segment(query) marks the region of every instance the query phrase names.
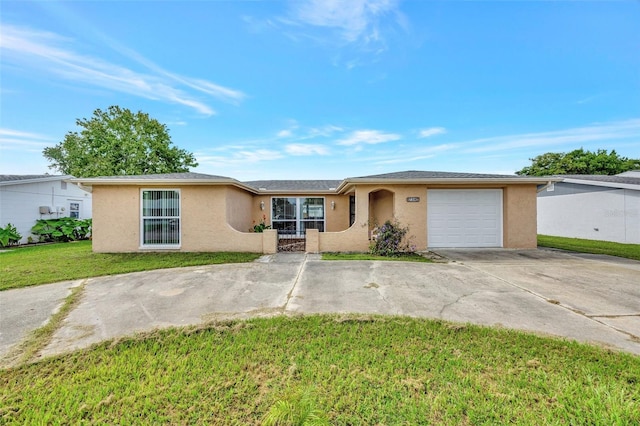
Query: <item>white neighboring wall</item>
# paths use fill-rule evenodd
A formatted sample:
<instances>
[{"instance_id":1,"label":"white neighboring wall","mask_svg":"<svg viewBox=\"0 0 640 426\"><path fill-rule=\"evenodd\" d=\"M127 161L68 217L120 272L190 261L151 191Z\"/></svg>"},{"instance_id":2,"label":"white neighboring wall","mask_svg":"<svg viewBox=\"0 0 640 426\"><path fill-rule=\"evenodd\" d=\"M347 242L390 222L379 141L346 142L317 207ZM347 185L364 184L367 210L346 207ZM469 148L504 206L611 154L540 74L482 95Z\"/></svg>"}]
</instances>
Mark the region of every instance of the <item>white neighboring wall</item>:
<instances>
[{"instance_id":1,"label":"white neighboring wall","mask_svg":"<svg viewBox=\"0 0 640 426\"><path fill-rule=\"evenodd\" d=\"M31 235L30 231L38 219L53 219L63 217L76 216L81 219L92 218L92 201L90 193L81 189L77 185L63 181L73 176L51 176L44 178L6 181L0 182L0 227L4 227L9 223L13 224L22 236L20 243L26 243ZM40 206L50 207L50 213L40 214Z\"/></svg>"},{"instance_id":2,"label":"white neighboring wall","mask_svg":"<svg viewBox=\"0 0 640 426\"><path fill-rule=\"evenodd\" d=\"M604 191L542 197L537 198L538 228L539 234L636 244L640 244L640 191L627 189L613 189Z\"/></svg>"}]
</instances>

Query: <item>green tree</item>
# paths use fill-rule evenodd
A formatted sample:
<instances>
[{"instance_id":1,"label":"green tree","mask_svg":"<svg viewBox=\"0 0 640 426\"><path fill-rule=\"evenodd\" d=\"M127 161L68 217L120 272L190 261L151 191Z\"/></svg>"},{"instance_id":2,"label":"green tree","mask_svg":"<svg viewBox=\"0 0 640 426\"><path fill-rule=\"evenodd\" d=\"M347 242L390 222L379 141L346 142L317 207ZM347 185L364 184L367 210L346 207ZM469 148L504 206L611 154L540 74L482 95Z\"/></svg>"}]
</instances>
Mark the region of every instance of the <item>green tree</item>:
<instances>
[{"instance_id":1,"label":"green tree","mask_svg":"<svg viewBox=\"0 0 640 426\"><path fill-rule=\"evenodd\" d=\"M519 175L535 176L575 174L613 175L631 170L640 169L640 159L631 159L619 156L614 149L609 153L605 150L599 149L595 153L581 148L567 153L556 153L550 152L531 158L532 164L516 172Z\"/></svg>"},{"instance_id":2,"label":"green tree","mask_svg":"<svg viewBox=\"0 0 640 426\"><path fill-rule=\"evenodd\" d=\"M111 105L105 112L97 108L90 119L77 119L76 124L83 129L79 132L68 132L63 141L55 146L45 148L42 153L51 163L49 167L62 173L80 177L153 174L162 173L189 172L189 167L198 166L193 154L173 146L166 126L142 112L132 113L130 110Z\"/></svg>"}]
</instances>

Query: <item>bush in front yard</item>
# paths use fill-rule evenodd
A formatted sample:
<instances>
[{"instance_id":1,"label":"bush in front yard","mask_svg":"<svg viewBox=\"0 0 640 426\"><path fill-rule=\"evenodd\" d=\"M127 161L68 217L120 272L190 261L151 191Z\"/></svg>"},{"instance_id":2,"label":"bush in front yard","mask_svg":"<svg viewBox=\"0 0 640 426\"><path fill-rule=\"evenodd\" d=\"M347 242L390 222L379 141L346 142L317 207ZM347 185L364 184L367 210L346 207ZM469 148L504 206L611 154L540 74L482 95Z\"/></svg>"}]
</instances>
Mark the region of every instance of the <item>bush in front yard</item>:
<instances>
[{"instance_id":1,"label":"bush in front yard","mask_svg":"<svg viewBox=\"0 0 640 426\"><path fill-rule=\"evenodd\" d=\"M92 223L92 219L78 219L67 217L55 219L41 219L36 221L36 225L31 229L31 233L39 237L40 242L66 242L87 239L91 236Z\"/></svg>"},{"instance_id":2,"label":"bush in front yard","mask_svg":"<svg viewBox=\"0 0 640 426\"><path fill-rule=\"evenodd\" d=\"M373 231L373 241L370 246L370 253L376 255L392 257L397 257L405 253L413 253L415 249L405 237L409 231L409 227L402 227L397 220L391 221L387 220L382 226L376 226Z\"/></svg>"},{"instance_id":3,"label":"bush in front yard","mask_svg":"<svg viewBox=\"0 0 640 426\"><path fill-rule=\"evenodd\" d=\"M10 223L8 223L5 228L0 228L0 246L5 247L18 244L22 236L17 230L15 226Z\"/></svg>"}]
</instances>

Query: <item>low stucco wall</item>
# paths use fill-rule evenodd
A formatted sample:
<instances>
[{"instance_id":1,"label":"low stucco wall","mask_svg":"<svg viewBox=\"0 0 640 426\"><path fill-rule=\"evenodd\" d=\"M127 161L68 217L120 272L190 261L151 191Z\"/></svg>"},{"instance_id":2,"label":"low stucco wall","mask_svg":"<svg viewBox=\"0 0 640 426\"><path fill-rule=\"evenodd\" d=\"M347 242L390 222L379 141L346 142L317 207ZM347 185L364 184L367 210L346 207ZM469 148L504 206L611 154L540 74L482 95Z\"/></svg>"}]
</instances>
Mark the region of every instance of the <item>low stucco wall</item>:
<instances>
[{"instance_id":1,"label":"low stucco wall","mask_svg":"<svg viewBox=\"0 0 640 426\"><path fill-rule=\"evenodd\" d=\"M356 204L355 220L354 224L346 229L336 232L329 232L319 233L319 252L359 252L368 250L369 242L369 197L370 187L358 187L355 192ZM347 221L349 213L348 207L349 197L345 197Z\"/></svg>"}]
</instances>

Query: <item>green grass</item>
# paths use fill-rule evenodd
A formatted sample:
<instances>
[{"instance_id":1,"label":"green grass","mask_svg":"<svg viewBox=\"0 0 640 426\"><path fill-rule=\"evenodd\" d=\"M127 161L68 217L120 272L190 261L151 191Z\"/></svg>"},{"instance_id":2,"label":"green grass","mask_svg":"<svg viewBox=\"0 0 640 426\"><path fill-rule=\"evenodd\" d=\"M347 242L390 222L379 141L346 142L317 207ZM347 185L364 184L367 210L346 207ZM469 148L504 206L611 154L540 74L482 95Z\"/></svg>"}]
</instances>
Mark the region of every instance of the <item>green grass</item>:
<instances>
[{"instance_id":1,"label":"green grass","mask_svg":"<svg viewBox=\"0 0 640 426\"><path fill-rule=\"evenodd\" d=\"M90 240L78 242L16 248L0 253L0 290L76 279L157 269L225 263L249 262L256 259L261 255L252 253L188 253L184 252L124 253L114 254L92 253Z\"/></svg>"},{"instance_id":2,"label":"green grass","mask_svg":"<svg viewBox=\"0 0 640 426\"><path fill-rule=\"evenodd\" d=\"M271 408L301 402L295 395L308 395L302 408L328 420L330 424L372 425L377 424L558 424L631 425L640 423L640 357L612 352L596 347L512 331L404 317L331 316L279 317L213 324L207 327L165 330L114 342L105 342L89 349L0 372L0 424L260 424Z\"/></svg>"},{"instance_id":3,"label":"green grass","mask_svg":"<svg viewBox=\"0 0 640 426\"><path fill-rule=\"evenodd\" d=\"M322 260L365 260L388 261L400 261L423 262L431 262L431 260L425 257L415 253L409 253L403 254L397 257L390 257L368 254L370 253L354 253L332 252L322 253Z\"/></svg>"},{"instance_id":4,"label":"green grass","mask_svg":"<svg viewBox=\"0 0 640 426\"><path fill-rule=\"evenodd\" d=\"M542 235L538 235L538 246L554 248L573 251L577 252L608 255L637 260L640 260L640 244L626 244L611 242L592 240L574 238L570 238Z\"/></svg>"}]
</instances>

